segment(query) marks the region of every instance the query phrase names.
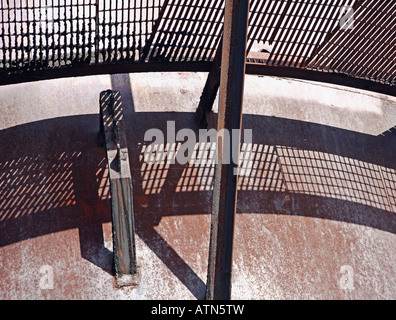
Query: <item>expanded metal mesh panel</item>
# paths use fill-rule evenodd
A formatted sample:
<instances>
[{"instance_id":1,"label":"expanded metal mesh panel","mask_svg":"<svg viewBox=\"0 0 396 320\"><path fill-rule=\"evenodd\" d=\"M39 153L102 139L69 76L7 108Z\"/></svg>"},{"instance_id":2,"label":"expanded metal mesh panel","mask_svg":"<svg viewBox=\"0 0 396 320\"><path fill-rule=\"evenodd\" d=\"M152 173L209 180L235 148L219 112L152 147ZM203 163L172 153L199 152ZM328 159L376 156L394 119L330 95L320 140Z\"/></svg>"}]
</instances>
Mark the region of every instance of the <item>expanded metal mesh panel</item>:
<instances>
[{"instance_id":1,"label":"expanded metal mesh panel","mask_svg":"<svg viewBox=\"0 0 396 320\"><path fill-rule=\"evenodd\" d=\"M9 0L2 0L1 16L1 48L0 55L1 67L10 70L21 68L30 69L34 68L53 67L70 64L74 61L89 61L89 57L94 49L91 44L94 42L96 25L95 16L91 13L95 12L95 1L84 1L84 5L76 1L40 0L27 1Z\"/></svg>"},{"instance_id":2,"label":"expanded metal mesh panel","mask_svg":"<svg viewBox=\"0 0 396 320\"><path fill-rule=\"evenodd\" d=\"M320 49L315 56L313 56L308 66L316 69L333 70L357 77L381 80L387 82L395 81L396 63L396 1L380 1L366 0L361 3L354 16L354 22L353 27L347 30L338 29L327 41L323 43Z\"/></svg>"},{"instance_id":3,"label":"expanded metal mesh panel","mask_svg":"<svg viewBox=\"0 0 396 320\"><path fill-rule=\"evenodd\" d=\"M222 32L223 14L223 1L203 0L188 1L176 0L171 0L166 2L161 18L158 22L156 32L152 37L151 41L146 44L146 48L150 52L143 52L144 57L149 60L172 61L206 61L212 59L218 46Z\"/></svg>"},{"instance_id":4,"label":"expanded metal mesh panel","mask_svg":"<svg viewBox=\"0 0 396 320\"><path fill-rule=\"evenodd\" d=\"M138 56L138 52L150 34L154 22L157 17L163 1L140 1L118 0L114 1L98 0L2 0L0 16L0 68L13 71L22 68L52 68L66 65L117 62L127 60L134 62Z\"/></svg>"},{"instance_id":5,"label":"expanded metal mesh panel","mask_svg":"<svg viewBox=\"0 0 396 320\"><path fill-rule=\"evenodd\" d=\"M250 51L254 42L265 44L263 51L267 51L268 55L263 55L261 62L273 65L280 65L296 67L301 67L304 63L307 57L310 57L318 44L322 43L329 32L336 28L339 23L339 14L340 8L346 5L352 5L354 1L337 0L333 1L309 1L305 0L283 1L274 0L268 1L252 1L249 34L249 39L248 50Z\"/></svg>"},{"instance_id":6,"label":"expanded metal mesh panel","mask_svg":"<svg viewBox=\"0 0 396 320\"><path fill-rule=\"evenodd\" d=\"M140 63L205 62L212 61L221 41L224 13L224 0L193 0L189 1L175 0L0 0L0 72L2 76L27 71L120 63ZM330 1L304 0L251 0L247 45L249 62L270 66L278 66L341 73L354 77L372 80L393 85L396 78L396 0L334 0Z\"/></svg>"}]
</instances>

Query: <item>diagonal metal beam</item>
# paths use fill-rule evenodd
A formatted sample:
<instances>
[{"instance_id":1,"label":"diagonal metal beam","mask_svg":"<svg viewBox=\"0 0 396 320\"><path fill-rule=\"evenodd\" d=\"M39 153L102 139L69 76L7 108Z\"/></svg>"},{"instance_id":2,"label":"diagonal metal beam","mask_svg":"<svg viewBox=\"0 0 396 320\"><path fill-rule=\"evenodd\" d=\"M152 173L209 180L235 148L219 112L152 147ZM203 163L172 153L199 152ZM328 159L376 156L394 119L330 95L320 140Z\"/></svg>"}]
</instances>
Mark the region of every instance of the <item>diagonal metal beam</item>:
<instances>
[{"instance_id":1,"label":"diagonal metal beam","mask_svg":"<svg viewBox=\"0 0 396 320\"><path fill-rule=\"evenodd\" d=\"M211 229L206 299L227 300L231 298L231 282L234 223L236 210L237 184L238 177L237 172L238 166L240 139L240 131L242 119L242 110L246 55L246 49L249 6L249 0L225 0L225 11L220 83L219 100L218 129L217 158L218 163L216 164L211 221ZM234 150L238 151L237 157L233 157ZM224 139L227 131L230 139ZM238 130L236 136L234 129Z\"/></svg>"},{"instance_id":2,"label":"diagonal metal beam","mask_svg":"<svg viewBox=\"0 0 396 320\"><path fill-rule=\"evenodd\" d=\"M169 0L165 0L165 1L161 8L157 19L154 25L151 33L149 38L146 42L142 50L140 57L140 62L145 62L150 52L150 50L161 22L165 12L168 6Z\"/></svg>"},{"instance_id":3,"label":"diagonal metal beam","mask_svg":"<svg viewBox=\"0 0 396 320\"><path fill-rule=\"evenodd\" d=\"M204 88L200 97L199 105L196 110L196 117L198 122L201 126L206 128L208 124L207 119L207 113L211 111L219 89L220 85L220 71L221 67L222 47L222 38L217 49L215 57L211 65L211 69L209 72Z\"/></svg>"}]
</instances>

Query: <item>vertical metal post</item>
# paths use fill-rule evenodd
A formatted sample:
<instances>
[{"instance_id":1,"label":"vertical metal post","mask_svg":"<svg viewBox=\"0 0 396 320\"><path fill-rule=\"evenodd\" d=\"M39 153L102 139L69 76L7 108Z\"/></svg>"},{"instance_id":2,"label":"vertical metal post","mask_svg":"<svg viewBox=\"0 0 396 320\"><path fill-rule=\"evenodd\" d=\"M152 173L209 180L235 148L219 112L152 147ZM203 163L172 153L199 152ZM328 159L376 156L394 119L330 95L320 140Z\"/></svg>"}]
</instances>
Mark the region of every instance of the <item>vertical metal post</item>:
<instances>
[{"instance_id":1,"label":"vertical metal post","mask_svg":"<svg viewBox=\"0 0 396 320\"><path fill-rule=\"evenodd\" d=\"M94 40L95 46L95 64L98 64L99 62L99 49L100 37L99 22L100 24L99 17L100 10L99 5L99 0L96 0L95 7L96 11L95 12L95 36ZM103 27L103 34L105 33L104 26ZM92 58L91 56L91 60L92 62Z\"/></svg>"},{"instance_id":2,"label":"vertical metal post","mask_svg":"<svg viewBox=\"0 0 396 320\"><path fill-rule=\"evenodd\" d=\"M105 147L109 171L111 194L112 226L113 230L113 240L114 266L117 286L135 285L137 270L136 260L133 203L132 184L126 140L120 92L108 90L100 93L100 131L102 143Z\"/></svg>"},{"instance_id":3,"label":"vertical metal post","mask_svg":"<svg viewBox=\"0 0 396 320\"><path fill-rule=\"evenodd\" d=\"M237 190L237 172L238 164L232 161L232 150L236 145L239 152L240 140L240 130L238 135L232 134L232 129L241 129L243 95L246 57L246 47L249 7L249 0L225 0L225 7L224 30L223 40L219 102L218 127L219 134L217 148L218 162L216 166L213 199L211 231L206 299L223 300L231 298L231 278L234 224L236 208ZM226 131L229 132L229 141L225 142L225 135L220 135Z\"/></svg>"}]
</instances>

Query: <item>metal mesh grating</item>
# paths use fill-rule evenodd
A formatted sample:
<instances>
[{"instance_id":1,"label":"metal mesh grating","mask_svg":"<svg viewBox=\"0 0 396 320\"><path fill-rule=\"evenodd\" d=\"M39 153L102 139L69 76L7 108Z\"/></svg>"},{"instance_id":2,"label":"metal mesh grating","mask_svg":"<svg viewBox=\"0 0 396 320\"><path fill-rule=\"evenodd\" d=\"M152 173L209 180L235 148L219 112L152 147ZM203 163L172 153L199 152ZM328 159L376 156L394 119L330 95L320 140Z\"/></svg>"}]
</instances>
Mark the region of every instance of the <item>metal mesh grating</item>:
<instances>
[{"instance_id":1,"label":"metal mesh grating","mask_svg":"<svg viewBox=\"0 0 396 320\"><path fill-rule=\"evenodd\" d=\"M122 63L149 65L153 62L167 64L178 62L192 63L212 61L220 44L223 29L224 1L220 0L67 0L0 0L0 76L5 77L14 74L40 70ZM250 22L248 30L248 62L266 66L275 66L338 73L392 85L396 83L396 39L395 35L396 15L396 0L383 1L377 0L342 0L326 1L304 0L250 0ZM350 24L346 27L342 23L346 16Z\"/></svg>"}]
</instances>

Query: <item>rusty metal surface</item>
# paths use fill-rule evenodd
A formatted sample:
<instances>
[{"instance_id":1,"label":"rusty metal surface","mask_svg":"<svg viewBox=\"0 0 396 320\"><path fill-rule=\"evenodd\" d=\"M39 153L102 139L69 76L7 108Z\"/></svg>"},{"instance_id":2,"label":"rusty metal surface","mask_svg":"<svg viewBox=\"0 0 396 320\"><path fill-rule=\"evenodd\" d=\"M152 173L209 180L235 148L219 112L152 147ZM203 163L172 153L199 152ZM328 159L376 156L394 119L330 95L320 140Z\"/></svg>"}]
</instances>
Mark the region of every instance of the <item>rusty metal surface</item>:
<instances>
[{"instance_id":1,"label":"rusty metal surface","mask_svg":"<svg viewBox=\"0 0 396 320\"><path fill-rule=\"evenodd\" d=\"M68 0L24 1L13 1L1 1L0 8L0 69L1 83L6 83L47 78L56 75L58 69L66 69L68 74L78 74L80 68L88 75L91 67L103 67L102 73L113 72L103 66L118 64L138 64L147 71L151 70L151 63L171 64L176 63L186 63L186 70L191 70L188 64L213 61L223 32L224 1L212 1L198 0L188 3L178 0L125 1L81 0L72 3ZM252 0L250 9L247 52L247 61L264 66L283 67L341 75L394 86L396 73L395 60L395 0L386 1L374 0L340 0L329 2L314 2L306 0ZM350 16L347 10L343 15L341 10L345 5L353 11L353 28L346 27L341 22Z\"/></svg>"},{"instance_id":2,"label":"rusty metal surface","mask_svg":"<svg viewBox=\"0 0 396 320\"><path fill-rule=\"evenodd\" d=\"M111 195L112 228L113 232L113 243L114 267L117 285L120 286L132 285L137 284L135 280L137 273L134 218L132 178L131 177L123 111L120 92L109 90L100 92L100 135L102 143L106 151L107 164L109 172L109 179Z\"/></svg>"},{"instance_id":3,"label":"rusty metal surface","mask_svg":"<svg viewBox=\"0 0 396 320\"><path fill-rule=\"evenodd\" d=\"M224 28L228 31L223 33L219 101L218 128L217 156L218 162L215 169L215 176L213 190L213 197L212 216L207 288L207 299L222 300L230 299L231 293L232 258L233 250L234 225L236 210L238 176L235 172L239 164L232 161L224 161L233 159L233 146L240 146L240 135L235 137L231 130L241 130L243 107L243 98L245 75L246 47L249 7L249 1L238 1L226 2ZM225 139L224 130L230 133L230 140Z\"/></svg>"},{"instance_id":4,"label":"rusty metal surface","mask_svg":"<svg viewBox=\"0 0 396 320\"><path fill-rule=\"evenodd\" d=\"M214 167L194 164L148 165L143 161L143 150L151 143L144 140L147 129L158 128L165 132L167 120L175 120L176 129L190 128L199 133L193 114L206 78L204 73L155 73L61 79L0 87L0 105L7 111L0 114L0 299L204 299L205 292ZM336 86L270 77L246 76L243 125L253 130L253 169L250 175L239 179L231 299L396 299L396 193L395 132L386 131L394 126L396 117L395 98ZM109 88L120 91L123 99L125 121L133 130L127 130L131 174L134 184L134 199L137 259L141 272L140 286L119 288L115 286L112 269L113 257L110 195L106 154L97 142L98 128L98 93ZM45 281L52 274L53 286ZM170 150L170 144L164 141L164 150ZM208 126L213 129L212 118Z\"/></svg>"},{"instance_id":5,"label":"rusty metal surface","mask_svg":"<svg viewBox=\"0 0 396 320\"><path fill-rule=\"evenodd\" d=\"M211 66L207 79L204 86L196 112L197 120L199 124L206 128L208 124L207 117L207 112L211 111L219 89L220 85L221 62L222 56L222 41L221 41L217 50L216 49L216 54Z\"/></svg>"}]
</instances>

